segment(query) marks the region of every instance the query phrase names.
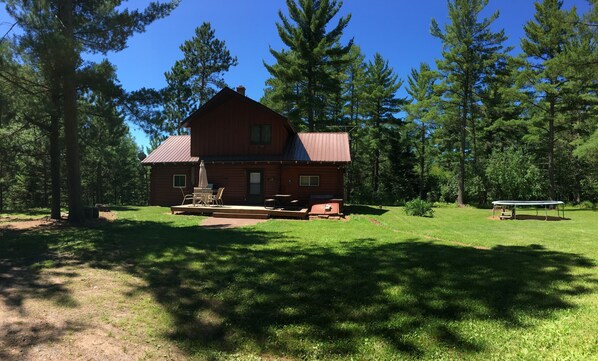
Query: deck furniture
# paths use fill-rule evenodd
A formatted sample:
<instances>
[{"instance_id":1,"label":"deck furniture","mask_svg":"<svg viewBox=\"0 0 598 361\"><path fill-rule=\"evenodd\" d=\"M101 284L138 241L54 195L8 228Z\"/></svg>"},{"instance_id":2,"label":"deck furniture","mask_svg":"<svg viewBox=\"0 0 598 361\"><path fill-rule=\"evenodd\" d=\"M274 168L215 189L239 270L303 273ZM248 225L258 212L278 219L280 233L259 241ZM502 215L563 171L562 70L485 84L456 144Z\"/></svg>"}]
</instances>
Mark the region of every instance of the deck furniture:
<instances>
[{"instance_id":1,"label":"deck furniture","mask_svg":"<svg viewBox=\"0 0 598 361\"><path fill-rule=\"evenodd\" d=\"M264 200L264 208L275 209L276 207L276 200L273 198L269 198Z\"/></svg>"},{"instance_id":2,"label":"deck furniture","mask_svg":"<svg viewBox=\"0 0 598 361\"><path fill-rule=\"evenodd\" d=\"M224 187L220 187L222 188L218 188L217 192L211 198L211 202L209 202L213 205L219 206L223 206L223 203L222 196L225 189Z\"/></svg>"},{"instance_id":3,"label":"deck furniture","mask_svg":"<svg viewBox=\"0 0 598 361\"><path fill-rule=\"evenodd\" d=\"M180 189L183 196L183 199L181 205L184 205L186 201L190 201L193 202L193 193L185 194L183 190L183 188L178 188Z\"/></svg>"},{"instance_id":4,"label":"deck furniture","mask_svg":"<svg viewBox=\"0 0 598 361\"><path fill-rule=\"evenodd\" d=\"M271 197L275 199L276 205L277 206L285 206L289 204L289 200L291 199L292 195L290 194L275 194Z\"/></svg>"},{"instance_id":5,"label":"deck furniture","mask_svg":"<svg viewBox=\"0 0 598 361\"><path fill-rule=\"evenodd\" d=\"M294 199L289 202L289 204L291 209L298 209L300 208L299 201L300 200Z\"/></svg>"},{"instance_id":6,"label":"deck furniture","mask_svg":"<svg viewBox=\"0 0 598 361\"><path fill-rule=\"evenodd\" d=\"M208 205L211 203L211 199L213 194L213 190L209 188L200 188L196 187L194 188L193 197L193 206L200 205Z\"/></svg>"}]
</instances>

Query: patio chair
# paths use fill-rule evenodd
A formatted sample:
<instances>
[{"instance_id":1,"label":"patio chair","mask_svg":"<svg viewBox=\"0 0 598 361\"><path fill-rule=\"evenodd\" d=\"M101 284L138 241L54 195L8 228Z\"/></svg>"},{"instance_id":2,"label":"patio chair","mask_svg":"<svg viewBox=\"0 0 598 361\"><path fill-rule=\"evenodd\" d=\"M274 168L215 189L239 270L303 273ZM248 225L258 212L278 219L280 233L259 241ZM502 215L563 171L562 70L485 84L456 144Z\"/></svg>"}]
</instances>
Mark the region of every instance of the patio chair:
<instances>
[{"instance_id":1,"label":"patio chair","mask_svg":"<svg viewBox=\"0 0 598 361\"><path fill-rule=\"evenodd\" d=\"M223 206L223 203L222 196L225 188L223 187L218 189L216 194L212 196L211 203L218 206Z\"/></svg>"},{"instance_id":2,"label":"patio chair","mask_svg":"<svg viewBox=\"0 0 598 361\"><path fill-rule=\"evenodd\" d=\"M190 200L192 203L193 201L193 193L185 194L183 190L183 188L178 188L180 189L183 196L183 199L181 205L184 205L185 203L185 201Z\"/></svg>"}]
</instances>

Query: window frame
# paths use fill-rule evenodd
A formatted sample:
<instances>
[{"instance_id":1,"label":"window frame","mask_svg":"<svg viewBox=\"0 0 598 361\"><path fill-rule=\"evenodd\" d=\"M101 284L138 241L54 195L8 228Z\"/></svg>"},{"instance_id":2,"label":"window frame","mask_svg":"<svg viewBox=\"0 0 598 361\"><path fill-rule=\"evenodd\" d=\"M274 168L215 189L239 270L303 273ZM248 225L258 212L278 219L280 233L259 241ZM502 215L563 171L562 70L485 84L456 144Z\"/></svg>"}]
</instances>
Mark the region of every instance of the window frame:
<instances>
[{"instance_id":1,"label":"window frame","mask_svg":"<svg viewBox=\"0 0 598 361\"><path fill-rule=\"evenodd\" d=\"M254 124L250 126L250 143L254 145L264 145L271 144L272 140L272 124ZM259 139L256 141L254 141L253 136L254 128L260 129L259 130ZM269 129L269 138L266 142L264 135L264 129Z\"/></svg>"},{"instance_id":2,"label":"window frame","mask_svg":"<svg viewBox=\"0 0 598 361\"><path fill-rule=\"evenodd\" d=\"M187 186L186 182L187 176L186 174L173 174L172 187L175 188L186 188ZM184 181L184 185L182 186L178 186L176 185L176 181L177 177L183 177Z\"/></svg>"},{"instance_id":3,"label":"window frame","mask_svg":"<svg viewBox=\"0 0 598 361\"><path fill-rule=\"evenodd\" d=\"M302 187L319 187L320 185L320 176L318 175L300 175L299 178L299 186ZM308 184L304 184L302 183L302 179L306 179L308 180ZM315 179L317 180L316 184L313 184L312 180L313 180Z\"/></svg>"}]
</instances>

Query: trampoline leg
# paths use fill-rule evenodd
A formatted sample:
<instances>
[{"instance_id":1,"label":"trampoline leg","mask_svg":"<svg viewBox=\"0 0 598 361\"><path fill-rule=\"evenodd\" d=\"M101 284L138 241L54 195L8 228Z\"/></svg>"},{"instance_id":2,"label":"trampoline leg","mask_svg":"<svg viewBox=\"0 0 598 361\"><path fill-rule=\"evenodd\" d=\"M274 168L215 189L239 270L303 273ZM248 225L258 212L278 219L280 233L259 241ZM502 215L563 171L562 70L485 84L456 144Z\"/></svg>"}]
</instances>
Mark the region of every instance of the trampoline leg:
<instances>
[{"instance_id":1,"label":"trampoline leg","mask_svg":"<svg viewBox=\"0 0 598 361\"><path fill-rule=\"evenodd\" d=\"M547 222L547 216L548 218L547 213L547 208L549 207L545 206L545 219Z\"/></svg>"}]
</instances>

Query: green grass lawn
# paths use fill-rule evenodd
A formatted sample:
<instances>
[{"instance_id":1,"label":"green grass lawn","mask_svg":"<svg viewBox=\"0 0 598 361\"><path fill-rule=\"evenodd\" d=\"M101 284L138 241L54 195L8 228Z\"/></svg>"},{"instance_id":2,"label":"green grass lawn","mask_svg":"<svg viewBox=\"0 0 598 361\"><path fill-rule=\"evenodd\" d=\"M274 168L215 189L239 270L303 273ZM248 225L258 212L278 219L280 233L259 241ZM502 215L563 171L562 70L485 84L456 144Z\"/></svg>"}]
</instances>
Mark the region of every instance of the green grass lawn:
<instances>
[{"instance_id":1,"label":"green grass lawn","mask_svg":"<svg viewBox=\"0 0 598 361\"><path fill-rule=\"evenodd\" d=\"M491 211L472 208L437 208L434 218L407 217L400 208L351 207L350 221L305 221L275 220L249 227L222 230L198 228L198 216L169 215L166 208L150 207L117 209L118 221L97 227L5 232L0 240L0 294L6 302L19 302L48 293L19 292L15 279L6 275L17 266L27 270L32 283L40 271L75 264L142 280L131 293L127 310L136 316L118 326L126 332L143 331L150 339L178 347L187 357L202 359L246 359L273 358L397 360L402 358L500 360L508 359L595 360L598 354L598 295L598 211L566 209L568 220L551 222L534 220L498 221L488 219ZM75 308L81 303L67 287L52 290L51 295Z\"/></svg>"}]
</instances>

